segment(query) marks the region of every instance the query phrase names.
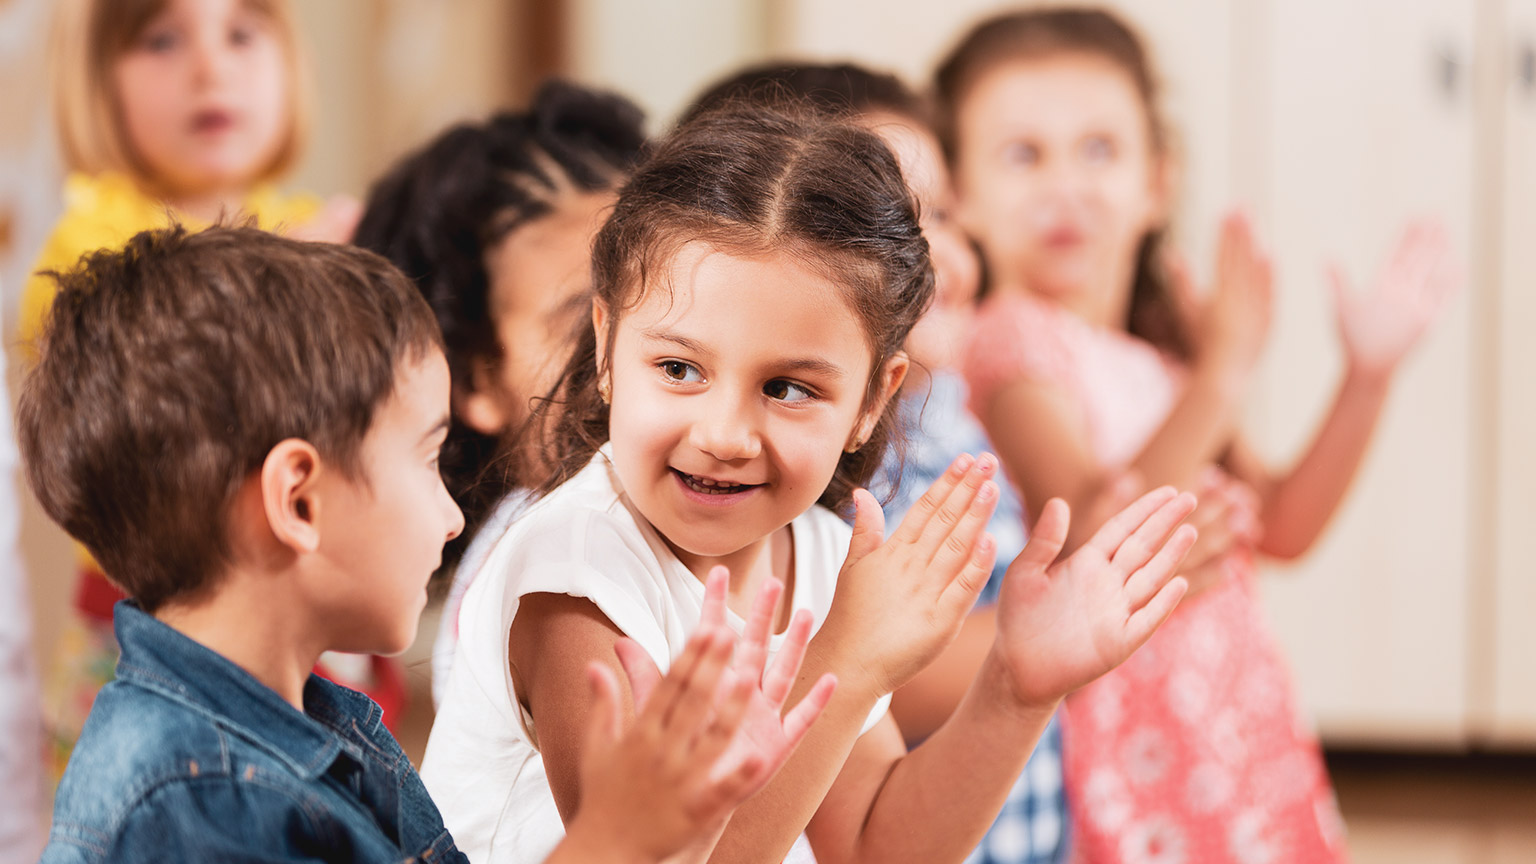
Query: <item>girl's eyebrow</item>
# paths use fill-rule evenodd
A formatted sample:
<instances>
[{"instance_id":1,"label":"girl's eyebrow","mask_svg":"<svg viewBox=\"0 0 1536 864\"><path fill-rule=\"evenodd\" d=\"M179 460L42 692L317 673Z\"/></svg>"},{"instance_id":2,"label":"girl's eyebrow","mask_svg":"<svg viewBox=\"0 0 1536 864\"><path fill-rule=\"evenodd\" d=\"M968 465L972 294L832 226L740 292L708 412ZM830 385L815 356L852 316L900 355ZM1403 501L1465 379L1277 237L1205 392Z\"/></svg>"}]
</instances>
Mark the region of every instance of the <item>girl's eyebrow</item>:
<instances>
[{"instance_id":1,"label":"girl's eyebrow","mask_svg":"<svg viewBox=\"0 0 1536 864\"><path fill-rule=\"evenodd\" d=\"M670 342L696 354L708 354L712 353L701 343L696 340L686 337L669 330L653 328L641 330L642 335L651 340Z\"/></svg>"}]
</instances>

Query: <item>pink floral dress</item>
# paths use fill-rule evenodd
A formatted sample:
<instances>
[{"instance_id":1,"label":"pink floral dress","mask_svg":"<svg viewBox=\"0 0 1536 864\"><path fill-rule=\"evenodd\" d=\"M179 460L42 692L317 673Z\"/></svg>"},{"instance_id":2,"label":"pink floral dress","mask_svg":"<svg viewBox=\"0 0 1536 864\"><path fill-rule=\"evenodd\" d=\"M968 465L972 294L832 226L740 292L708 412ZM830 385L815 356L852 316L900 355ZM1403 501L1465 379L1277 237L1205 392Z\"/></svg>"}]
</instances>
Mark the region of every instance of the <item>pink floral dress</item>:
<instances>
[{"instance_id":1,"label":"pink floral dress","mask_svg":"<svg viewBox=\"0 0 1536 864\"><path fill-rule=\"evenodd\" d=\"M1064 719L1064 767L1074 831L1075 859L1084 864L1308 864L1346 861L1342 824L1315 738L1299 715L1287 670L1258 607L1251 549L1228 555L1228 579L1180 607L1147 644L1120 667L1068 698ZM1097 329L1047 300L1002 294L985 302L964 363L977 415L1004 384L1025 377L1059 386L1078 402L1095 456L1108 468L1127 465L1162 424L1181 392L1183 370L1143 341L1122 332Z\"/></svg>"}]
</instances>

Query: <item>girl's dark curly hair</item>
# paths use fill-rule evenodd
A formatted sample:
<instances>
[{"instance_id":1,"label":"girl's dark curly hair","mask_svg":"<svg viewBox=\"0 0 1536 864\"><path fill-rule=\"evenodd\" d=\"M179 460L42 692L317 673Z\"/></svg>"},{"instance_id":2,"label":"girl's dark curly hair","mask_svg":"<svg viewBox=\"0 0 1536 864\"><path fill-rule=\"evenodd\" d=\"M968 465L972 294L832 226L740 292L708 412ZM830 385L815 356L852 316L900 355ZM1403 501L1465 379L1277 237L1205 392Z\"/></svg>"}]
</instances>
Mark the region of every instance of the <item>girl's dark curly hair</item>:
<instances>
[{"instance_id":1,"label":"girl's dark curly hair","mask_svg":"<svg viewBox=\"0 0 1536 864\"><path fill-rule=\"evenodd\" d=\"M499 113L484 122L455 125L397 165L372 186L353 242L386 257L409 276L429 303L442 330L455 393L466 392L472 385L472 371L480 361L498 362L504 357L491 311L491 275L487 267L487 252L523 225L546 216L559 190L601 191L617 188L645 155L642 111L623 97L552 79L540 88L527 111ZM444 550L444 565L456 562L470 538L506 494L524 483L515 461L498 458L510 449L510 437L487 436L454 418L441 461L448 488L464 512L467 530Z\"/></svg>"}]
</instances>

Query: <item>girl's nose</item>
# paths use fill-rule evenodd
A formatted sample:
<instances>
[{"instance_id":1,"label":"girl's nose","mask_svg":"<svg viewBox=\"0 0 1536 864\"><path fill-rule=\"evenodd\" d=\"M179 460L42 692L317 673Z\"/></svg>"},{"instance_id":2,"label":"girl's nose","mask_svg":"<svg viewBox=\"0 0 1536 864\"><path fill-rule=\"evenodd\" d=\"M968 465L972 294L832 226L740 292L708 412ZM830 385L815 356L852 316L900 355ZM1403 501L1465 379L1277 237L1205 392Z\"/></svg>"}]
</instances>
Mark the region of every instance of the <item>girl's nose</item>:
<instances>
[{"instance_id":1,"label":"girl's nose","mask_svg":"<svg viewBox=\"0 0 1536 864\"><path fill-rule=\"evenodd\" d=\"M206 86L218 83L224 78L228 70L232 51L220 34L208 33L199 33L195 40L193 47L193 59L196 77L199 84Z\"/></svg>"},{"instance_id":2,"label":"girl's nose","mask_svg":"<svg viewBox=\"0 0 1536 864\"><path fill-rule=\"evenodd\" d=\"M754 458L761 453L761 440L748 409L742 404L743 400L723 398L713 400L704 413L694 421L690 428L689 441L691 445L721 461L736 461Z\"/></svg>"}]
</instances>

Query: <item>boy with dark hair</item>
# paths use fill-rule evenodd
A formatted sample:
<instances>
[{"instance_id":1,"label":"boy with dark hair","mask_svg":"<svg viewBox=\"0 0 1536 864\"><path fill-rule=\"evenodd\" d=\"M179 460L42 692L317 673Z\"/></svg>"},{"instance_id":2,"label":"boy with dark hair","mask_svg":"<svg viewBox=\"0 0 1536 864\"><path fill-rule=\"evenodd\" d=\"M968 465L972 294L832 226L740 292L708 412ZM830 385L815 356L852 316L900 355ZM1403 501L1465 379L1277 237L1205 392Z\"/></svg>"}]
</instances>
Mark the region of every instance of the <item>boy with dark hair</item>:
<instances>
[{"instance_id":1,"label":"boy with dark hair","mask_svg":"<svg viewBox=\"0 0 1536 864\"><path fill-rule=\"evenodd\" d=\"M410 644L443 543L460 532L464 520L443 486L436 462L448 426L449 376L433 314L409 281L380 257L356 248L296 242L252 229L218 227L195 235L178 228L139 234L120 252L98 252L61 283L17 412L28 478L47 512L90 550L131 598L115 609L122 652L116 681L101 690L59 789L46 861L463 860L421 783L370 699L309 674L323 651L398 653ZM709 842L737 804L765 783L797 743L797 735L769 735L772 745L738 734L745 706L761 683L729 675L733 636L719 627L697 633L664 681L627 646L620 647L639 717L621 733L619 681L595 664L589 678L600 709L587 735L582 768L591 789L550 861L651 861ZM785 721L804 724L825 701L802 703Z\"/></svg>"}]
</instances>

